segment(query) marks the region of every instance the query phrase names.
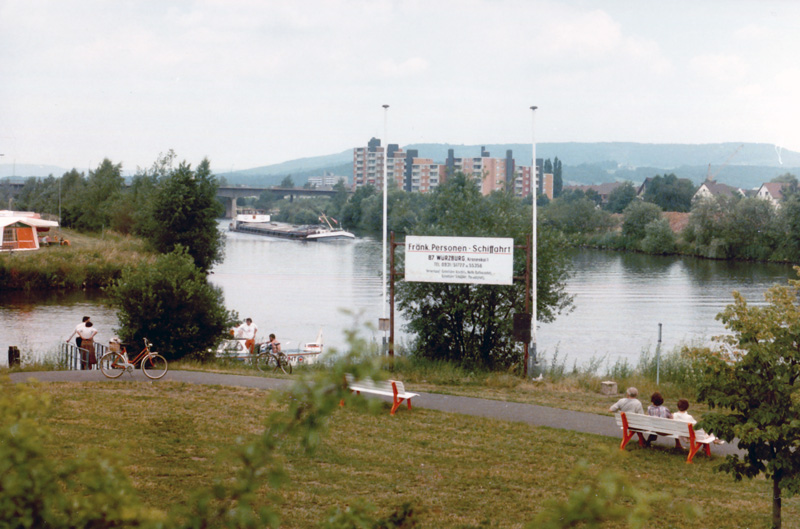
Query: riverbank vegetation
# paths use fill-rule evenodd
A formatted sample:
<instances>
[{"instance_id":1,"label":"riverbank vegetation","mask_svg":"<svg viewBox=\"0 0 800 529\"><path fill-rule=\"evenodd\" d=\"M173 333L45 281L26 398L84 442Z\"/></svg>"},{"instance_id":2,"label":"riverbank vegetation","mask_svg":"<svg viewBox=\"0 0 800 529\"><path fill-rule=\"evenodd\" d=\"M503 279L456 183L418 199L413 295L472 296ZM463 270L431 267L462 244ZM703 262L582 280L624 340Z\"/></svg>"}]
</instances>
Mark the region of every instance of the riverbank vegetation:
<instances>
[{"instance_id":1,"label":"riverbank vegetation","mask_svg":"<svg viewBox=\"0 0 800 529\"><path fill-rule=\"evenodd\" d=\"M0 288L50 289L107 288L119 312L120 328L117 333L124 342L141 343L144 337L158 342L169 360L212 348L235 319L235 314L225 309L221 291L207 283L208 270L223 259L223 235L218 229L216 218L221 214L222 206L216 198L218 182L211 172L209 160L203 160L194 170L187 162L175 163L176 154L170 151L158 158L151 168L138 171L129 187L124 184L120 166L106 159L86 177L74 170L57 179L29 179L16 201L18 207L42 213L60 212L62 226L72 229L72 245L0 256ZM116 250L125 245L128 254Z\"/></svg>"},{"instance_id":2,"label":"riverbank vegetation","mask_svg":"<svg viewBox=\"0 0 800 529\"><path fill-rule=\"evenodd\" d=\"M563 233L573 245L615 250L635 251L658 255L678 254L704 258L788 262L800 262L800 196L795 176L785 174L774 181L787 184L782 189L783 198L777 207L767 200L752 196L745 197L738 194L697 199L687 207L685 201L670 200L670 194L659 193L649 200L647 192L641 200L631 196L630 189L620 188L611 193L608 202L601 207L599 197L579 191L568 192L541 208L541 221ZM686 221L679 224L670 221L686 211ZM616 194L626 193L627 204Z\"/></svg>"},{"instance_id":3,"label":"riverbank vegetation","mask_svg":"<svg viewBox=\"0 0 800 529\"><path fill-rule=\"evenodd\" d=\"M68 229L62 229L60 234L71 244L47 246L35 252L16 252L6 253L0 256L0 290L62 290L95 289L107 287L121 276L123 270L127 267L137 268L152 265L156 256L147 250L145 242L139 238L108 230L98 233L82 233Z\"/></svg>"}]
</instances>

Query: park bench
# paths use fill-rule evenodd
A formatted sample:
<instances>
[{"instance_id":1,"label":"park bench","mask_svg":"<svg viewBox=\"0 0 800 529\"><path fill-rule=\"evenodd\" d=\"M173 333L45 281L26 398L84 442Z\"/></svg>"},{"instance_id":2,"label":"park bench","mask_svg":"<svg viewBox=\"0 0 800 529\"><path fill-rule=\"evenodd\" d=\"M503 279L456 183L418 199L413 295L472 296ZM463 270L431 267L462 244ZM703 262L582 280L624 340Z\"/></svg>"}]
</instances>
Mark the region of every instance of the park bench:
<instances>
[{"instance_id":1,"label":"park bench","mask_svg":"<svg viewBox=\"0 0 800 529\"><path fill-rule=\"evenodd\" d=\"M716 437L701 430L696 431L691 423L682 421L639 414L621 412L615 414L617 425L623 429L623 437L620 447L622 451L634 435L638 434L640 447L644 445L646 436L653 435L668 437L676 440L676 446L680 447L680 440L688 438L690 446L686 463L692 463L693 458L702 446L706 455L710 456L710 444L716 441Z\"/></svg>"},{"instance_id":2,"label":"park bench","mask_svg":"<svg viewBox=\"0 0 800 529\"><path fill-rule=\"evenodd\" d=\"M358 394L364 393L392 397L392 406L390 414L394 415L401 403L406 400L409 411L411 408L411 399L419 395L415 393L406 392L403 382L394 380L381 381L376 382L368 378L356 381L352 375L348 373L345 377L348 388L351 392Z\"/></svg>"}]
</instances>

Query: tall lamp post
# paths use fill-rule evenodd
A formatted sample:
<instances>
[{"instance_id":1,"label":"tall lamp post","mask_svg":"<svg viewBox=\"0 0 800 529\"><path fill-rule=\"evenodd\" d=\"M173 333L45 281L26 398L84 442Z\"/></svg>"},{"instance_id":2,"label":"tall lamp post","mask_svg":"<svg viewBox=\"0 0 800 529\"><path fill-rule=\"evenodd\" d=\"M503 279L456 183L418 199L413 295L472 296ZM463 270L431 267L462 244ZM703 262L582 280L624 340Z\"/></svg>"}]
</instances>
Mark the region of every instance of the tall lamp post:
<instances>
[{"instance_id":1,"label":"tall lamp post","mask_svg":"<svg viewBox=\"0 0 800 529\"><path fill-rule=\"evenodd\" d=\"M531 134L532 140L532 159L531 182L532 212L532 288L531 341L530 354L528 360L528 373L531 378L537 376L538 367L537 346L537 322L538 318L537 303L537 229L537 195L538 187L535 132L535 119L537 106L531 106L532 116Z\"/></svg>"},{"instance_id":2,"label":"tall lamp post","mask_svg":"<svg viewBox=\"0 0 800 529\"><path fill-rule=\"evenodd\" d=\"M384 330L384 349L386 345L387 317L387 235L388 215L387 211L388 195L387 169L388 159L388 143L387 136L388 104L384 104L384 131L383 168L382 166L383 178L382 184L383 190L383 200L382 204L383 216L383 237L382 276L382 321L381 329Z\"/></svg>"}]
</instances>

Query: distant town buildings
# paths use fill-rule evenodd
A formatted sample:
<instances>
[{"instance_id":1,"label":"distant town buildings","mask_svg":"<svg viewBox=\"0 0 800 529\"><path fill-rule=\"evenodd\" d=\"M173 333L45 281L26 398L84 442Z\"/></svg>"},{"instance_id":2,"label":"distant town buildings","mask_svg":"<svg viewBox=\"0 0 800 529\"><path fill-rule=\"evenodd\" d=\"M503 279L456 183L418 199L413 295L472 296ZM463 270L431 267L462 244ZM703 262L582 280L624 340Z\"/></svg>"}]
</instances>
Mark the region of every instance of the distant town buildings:
<instances>
[{"instance_id":1,"label":"distant town buildings","mask_svg":"<svg viewBox=\"0 0 800 529\"><path fill-rule=\"evenodd\" d=\"M365 147L358 147L353 150L353 188L371 185L383 190L383 166L385 154L387 162L386 178L399 188L409 192L429 192L445 181L448 176L460 172L479 180L482 194L487 195L494 191L511 188L515 194L522 197L530 195L531 167L516 164L511 150L507 150L505 158L492 158L483 146L479 157L455 158L453 149L449 149L447 159L440 162L420 157L416 149L404 150L395 144L389 144L385 149L378 138L372 138ZM553 175L549 174L542 179L537 179L540 193L545 193L552 198L553 188ZM543 164L542 158L536 160L537 175L541 175Z\"/></svg>"},{"instance_id":2,"label":"distant town buildings","mask_svg":"<svg viewBox=\"0 0 800 529\"><path fill-rule=\"evenodd\" d=\"M341 180L347 180L346 176L337 176L332 173L324 172L322 176L310 177L308 178L308 182L309 186L315 188L332 187L337 184Z\"/></svg>"}]
</instances>

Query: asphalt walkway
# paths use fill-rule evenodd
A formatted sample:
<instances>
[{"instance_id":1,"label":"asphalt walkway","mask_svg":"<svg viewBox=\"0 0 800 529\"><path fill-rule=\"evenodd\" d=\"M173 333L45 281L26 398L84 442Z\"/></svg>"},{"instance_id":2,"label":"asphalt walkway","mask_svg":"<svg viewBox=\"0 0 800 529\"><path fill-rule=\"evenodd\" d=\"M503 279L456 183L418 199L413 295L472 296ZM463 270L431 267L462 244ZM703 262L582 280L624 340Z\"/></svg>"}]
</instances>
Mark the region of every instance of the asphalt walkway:
<instances>
[{"instance_id":1,"label":"asphalt walkway","mask_svg":"<svg viewBox=\"0 0 800 529\"><path fill-rule=\"evenodd\" d=\"M440 411L523 423L599 435L621 439L621 432L613 417L528 404L431 393L419 393L419 397L414 398L411 406ZM218 385L273 390L285 389L293 382L288 379L283 379L189 371L171 370L161 380L195 384ZM34 379L44 382L116 382L105 377L99 370L89 371L14 372L10 376L15 383ZM717 456L737 453L742 454L733 444L713 445L712 454ZM139 370L132 375L124 374L119 380L133 380L151 383ZM659 443L668 446L675 446L673 441L659 439Z\"/></svg>"}]
</instances>

